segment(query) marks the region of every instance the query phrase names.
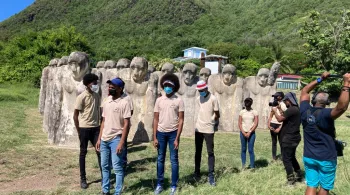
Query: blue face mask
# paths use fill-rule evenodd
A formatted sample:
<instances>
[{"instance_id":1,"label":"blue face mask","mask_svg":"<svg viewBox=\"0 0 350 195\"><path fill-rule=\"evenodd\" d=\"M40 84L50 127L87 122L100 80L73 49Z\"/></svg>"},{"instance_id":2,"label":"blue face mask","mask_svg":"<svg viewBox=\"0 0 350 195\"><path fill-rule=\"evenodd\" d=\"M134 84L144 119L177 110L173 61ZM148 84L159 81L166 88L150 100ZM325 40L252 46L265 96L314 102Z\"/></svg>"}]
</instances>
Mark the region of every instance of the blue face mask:
<instances>
[{"instance_id":1,"label":"blue face mask","mask_svg":"<svg viewBox=\"0 0 350 195\"><path fill-rule=\"evenodd\" d=\"M165 88L164 86L164 92L167 94L171 94L173 92L173 88L171 87L166 86Z\"/></svg>"},{"instance_id":2,"label":"blue face mask","mask_svg":"<svg viewBox=\"0 0 350 195\"><path fill-rule=\"evenodd\" d=\"M203 92L199 92L200 96L204 97L205 95L206 97L207 92L205 91L201 91Z\"/></svg>"}]
</instances>

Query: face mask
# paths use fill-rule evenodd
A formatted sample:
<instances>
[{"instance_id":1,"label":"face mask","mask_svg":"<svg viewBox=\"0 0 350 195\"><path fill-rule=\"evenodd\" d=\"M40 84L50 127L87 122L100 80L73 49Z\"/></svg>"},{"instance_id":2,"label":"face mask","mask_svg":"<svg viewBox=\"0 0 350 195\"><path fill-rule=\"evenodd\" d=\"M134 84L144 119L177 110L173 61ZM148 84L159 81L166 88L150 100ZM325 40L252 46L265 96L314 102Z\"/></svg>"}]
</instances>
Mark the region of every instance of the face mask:
<instances>
[{"instance_id":1,"label":"face mask","mask_svg":"<svg viewBox=\"0 0 350 195\"><path fill-rule=\"evenodd\" d=\"M92 85L91 88L92 91L96 93L100 92L99 91L99 86L97 85Z\"/></svg>"},{"instance_id":2,"label":"face mask","mask_svg":"<svg viewBox=\"0 0 350 195\"><path fill-rule=\"evenodd\" d=\"M109 95L114 96L115 96L117 92L116 93L116 89L109 89Z\"/></svg>"},{"instance_id":3,"label":"face mask","mask_svg":"<svg viewBox=\"0 0 350 195\"><path fill-rule=\"evenodd\" d=\"M205 91L201 91L203 92L199 92L200 96L204 97L205 95L206 97L207 92Z\"/></svg>"},{"instance_id":4,"label":"face mask","mask_svg":"<svg viewBox=\"0 0 350 195\"><path fill-rule=\"evenodd\" d=\"M169 86L165 87L164 88L164 92L167 94L171 94L173 92L173 88L171 87L167 87Z\"/></svg>"}]
</instances>

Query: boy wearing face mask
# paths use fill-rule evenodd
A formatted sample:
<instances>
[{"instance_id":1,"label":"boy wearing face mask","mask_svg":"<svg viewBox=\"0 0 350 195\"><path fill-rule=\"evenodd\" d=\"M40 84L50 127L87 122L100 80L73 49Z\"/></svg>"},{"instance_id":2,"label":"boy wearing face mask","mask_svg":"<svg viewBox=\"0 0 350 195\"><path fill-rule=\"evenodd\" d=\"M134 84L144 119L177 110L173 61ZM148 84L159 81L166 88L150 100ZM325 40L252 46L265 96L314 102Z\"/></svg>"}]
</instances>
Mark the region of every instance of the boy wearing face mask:
<instances>
[{"instance_id":1,"label":"boy wearing face mask","mask_svg":"<svg viewBox=\"0 0 350 195\"><path fill-rule=\"evenodd\" d=\"M198 116L196 124L195 133L195 170L194 174L196 179L200 179L200 167L202 154L203 140L205 140L207 148L208 158L208 166L209 172L208 179L210 186L215 186L214 169L215 162L214 149L214 127L216 122L220 118L218 101L216 97L208 91L208 88L206 82L201 80L197 82L197 89L200 95L196 100L196 105L198 109Z\"/></svg>"},{"instance_id":2,"label":"boy wearing face mask","mask_svg":"<svg viewBox=\"0 0 350 195\"><path fill-rule=\"evenodd\" d=\"M124 164L124 160L123 159L126 151L125 144L129 130L129 127L131 115L131 107L129 98L127 94L123 93L124 86L124 82L119 78L106 81L109 85L109 95L103 105L103 111L102 115L103 119L101 124L101 128L99 138L96 144L96 150L101 151L102 177L102 194L109 194L110 188L110 183L111 165L113 168L116 176L115 181L115 194L121 194L123 186L124 176L125 173L123 168Z\"/></svg>"},{"instance_id":3,"label":"boy wearing face mask","mask_svg":"<svg viewBox=\"0 0 350 195\"><path fill-rule=\"evenodd\" d=\"M80 182L81 188L86 189L88 186L86 180L85 162L87 151L88 143L89 141L95 146L97 142L100 130L100 111L99 106L101 101L98 93L99 87L97 83L98 79L98 76L94 74L88 74L83 77L83 83L86 87L85 91L78 96L75 103L74 117L73 117L76 129L79 137L80 143L80 151L79 160L81 183ZM96 152L98 159L98 163L101 171L100 153L97 150Z\"/></svg>"},{"instance_id":4,"label":"boy wearing face mask","mask_svg":"<svg viewBox=\"0 0 350 195\"><path fill-rule=\"evenodd\" d=\"M178 77L173 74L165 74L161 79L161 87L163 88L166 95L159 97L156 101L154 109L153 135L154 145L158 152L157 167L157 186L154 194L159 194L163 191L164 177L164 171L165 157L167 145L169 145L171 165L171 172L172 170L171 179L171 190L170 195L174 195L176 191L179 175L179 164L178 155L179 141L183 126L184 116L184 104L183 100L175 95L178 90L180 86Z\"/></svg>"}]
</instances>

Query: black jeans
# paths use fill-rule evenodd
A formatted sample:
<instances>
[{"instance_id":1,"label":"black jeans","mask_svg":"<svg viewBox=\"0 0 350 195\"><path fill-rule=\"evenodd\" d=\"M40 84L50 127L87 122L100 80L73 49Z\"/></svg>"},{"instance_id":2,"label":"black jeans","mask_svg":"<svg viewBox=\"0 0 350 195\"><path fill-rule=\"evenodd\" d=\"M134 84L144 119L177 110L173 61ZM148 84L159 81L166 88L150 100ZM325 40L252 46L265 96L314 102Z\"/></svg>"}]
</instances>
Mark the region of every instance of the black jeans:
<instances>
[{"instance_id":1,"label":"black jeans","mask_svg":"<svg viewBox=\"0 0 350 195\"><path fill-rule=\"evenodd\" d=\"M208 164L209 176L214 176L215 157L214 154L214 132L213 134L209 134L205 133L195 132L195 174L200 174L200 167L202 154L203 140L205 140L207 148L208 158Z\"/></svg>"},{"instance_id":2,"label":"black jeans","mask_svg":"<svg viewBox=\"0 0 350 195\"><path fill-rule=\"evenodd\" d=\"M277 151L277 142L279 142L279 143L281 154L282 156L282 149L281 145L280 132L276 133L275 132L270 130L271 137L272 141L272 156L275 161L277 159L276 155ZM274 128L275 129L279 128L280 126L280 124L271 123L270 126Z\"/></svg>"},{"instance_id":3,"label":"black jeans","mask_svg":"<svg viewBox=\"0 0 350 195\"><path fill-rule=\"evenodd\" d=\"M86 167L85 169L86 160L85 162L87 152L88 144L89 140L91 142L94 148L98 140L100 129L100 127L94 127L92 128L79 128L80 133L79 137L80 141L80 153L79 158L80 172L80 176L82 180L86 180ZM101 163L100 152L96 152L98 158L98 162L100 170L101 172Z\"/></svg>"},{"instance_id":4,"label":"black jeans","mask_svg":"<svg viewBox=\"0 0 350 195\"><path fill-rule=\"evenodd\" d=\"M283 150L283 162L287 175L287 176L293 174L293 170L296 172L300 170L300 167L295 155L296 155L296 151L298 144L294 144L294 145L283 146L282 144Z\"/></svg>"}]
</instances>

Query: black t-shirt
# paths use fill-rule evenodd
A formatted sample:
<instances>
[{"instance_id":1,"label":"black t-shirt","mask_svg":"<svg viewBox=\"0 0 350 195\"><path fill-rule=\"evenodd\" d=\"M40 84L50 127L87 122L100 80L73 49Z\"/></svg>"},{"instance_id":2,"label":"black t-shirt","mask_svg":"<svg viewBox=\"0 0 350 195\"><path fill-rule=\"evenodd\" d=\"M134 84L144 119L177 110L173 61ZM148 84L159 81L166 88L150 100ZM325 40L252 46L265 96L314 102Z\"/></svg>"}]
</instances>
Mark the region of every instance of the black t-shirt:
<instances>
[{"instance_id":1,"label":"black t-shirt","mask_svg":"<svg viewBox=\"0 0 350 195\"><path fill-rule=\"evenodd\" d=\"M331 117L331 110L333 109L327 108L320 108L311 106L308 101L302 101L300 108L301 118L304 131L304 156L310 158L317 160L337 160L337 153L334 140L335 134L335 130L334 121ZM322 109L318 113L313 115L318 115L315 119L316 124L311 123L307 120L309 116L307 110L311 109L310 110L310 114L313 114L317 110Z\"/></svg>"},{"instance_id":2,"label":"black t-shirt","mask_svg":"<svg viewBox=\"0 0 350 195\"><path fill-rule=\"evenodd\" d=\"M283 124L281 130L282 146L297 146L299 143L301 139L300 130L300 114L299 107L295 106L290 106L286 111L284 111L283 115L286 119L283 122Z\"/></svg>"}]
</instances>

